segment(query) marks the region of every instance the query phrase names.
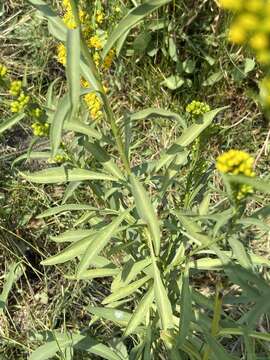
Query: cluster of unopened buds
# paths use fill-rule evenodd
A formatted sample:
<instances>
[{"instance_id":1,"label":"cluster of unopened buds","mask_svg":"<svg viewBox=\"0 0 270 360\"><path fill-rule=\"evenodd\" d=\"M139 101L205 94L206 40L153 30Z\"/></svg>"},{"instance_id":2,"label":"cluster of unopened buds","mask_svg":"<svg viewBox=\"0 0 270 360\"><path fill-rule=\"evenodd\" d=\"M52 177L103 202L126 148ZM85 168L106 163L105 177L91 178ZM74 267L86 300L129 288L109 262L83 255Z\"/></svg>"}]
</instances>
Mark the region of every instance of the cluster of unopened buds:
<instances>
[{"instance_id":1,"label":"cluster of unopened buds","mask_svg":"<svg viewBox=\"0 0 270 360\"><path fill-rule=\"evenodd\" d=\"M31 125L33 132L34 135L39 137L48 136L49 132L49 124L47 123L43 123L38 121L36 122L35 122Z\"/></svg>"},{"instance_id":2,"label":"cluster of unopened buds","mask_svg":"<svg viewBox=\"0 0 270 360\"><path fill-rule=\"evenodd\" d=\"M216 167L221 173L235 175L243 175L247 177L255 177L255 173L253 169L254 162L254 158L244 151L232 149L220 155L217 159L216 163ZM242 185L235 184L234 187L236 198L239 200L243 199L246 195L251 194L253 190L251 186L246 184L240 184Z\"/></svg>"},{"instance_id":3,"label":"cluster of unopened buds","mask_svg":"<svg viewBox=\"0 0 270 360\"><path fill-rule=\"evenodd\" d=\"M191 103L186 106L186 112L190 113L193 116L200 116L210 111L210 106L207 104L206 103L194 100Z\"/></svg>"}]
</instances>

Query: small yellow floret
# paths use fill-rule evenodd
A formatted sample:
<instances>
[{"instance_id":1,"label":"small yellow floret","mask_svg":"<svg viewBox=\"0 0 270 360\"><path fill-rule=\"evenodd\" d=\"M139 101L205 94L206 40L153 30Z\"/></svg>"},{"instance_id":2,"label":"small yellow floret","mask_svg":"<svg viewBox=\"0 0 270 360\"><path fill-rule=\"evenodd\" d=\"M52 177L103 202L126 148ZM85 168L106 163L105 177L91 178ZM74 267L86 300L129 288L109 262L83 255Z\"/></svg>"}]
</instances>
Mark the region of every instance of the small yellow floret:
<instances>
[{"instance_id":1,"label":"small yellow floret","mask_svg":"<svg viewBox=\"0 0 270 360\"><path fill-rule=\"evenodd\" d=\"M226 9L234 11L238 11L242 10L243 6L243 0L218 0L221 7L225 8Z\"/></svg>"},{"instance_id":2,"label":"small yellow floret","mask_svg":"<svg viewBox=\"0 0 270 360\"><path fill-rule=\"evenodd\" d=\"M8 71L7 67L4 65L0 64L0 78L4 78Z\"/></svg>"},{"instance_id":3,"label":"small yellow floret","mask_svg":"<svg viewBox=\"0 0 270 360\"><path fill-rule=\"evenodd\" d=\"M230 41L237 44L242 44L246 39L246 32L242 26L236 22L231 27L229 31L229 41Z\"/></svg>"},{"instance_id":4,"label":"small yellow floret","mask_svg":"<svg viewBox=\"0 0 270 360\"><path fill-rule=\"evenodd\" d=\"M65 66L66 64L67 58L66 49L65 45L61 43L57 47L57 61L63 65Z\"/></svg>"}]
</instances>

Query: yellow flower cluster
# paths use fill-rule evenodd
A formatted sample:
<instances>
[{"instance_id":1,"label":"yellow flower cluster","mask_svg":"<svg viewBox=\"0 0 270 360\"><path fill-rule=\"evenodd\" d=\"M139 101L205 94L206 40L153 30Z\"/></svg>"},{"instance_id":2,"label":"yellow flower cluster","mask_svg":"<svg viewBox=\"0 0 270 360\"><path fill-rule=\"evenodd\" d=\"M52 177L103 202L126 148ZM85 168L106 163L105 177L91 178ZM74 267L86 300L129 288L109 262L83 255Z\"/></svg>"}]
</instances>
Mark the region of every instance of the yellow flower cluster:
<instances>
[{"instance_id":1,"label":"yellow flower cluster","mask_svg":"<svg viewBox=\"0 0 270 360\"><path fill-rule=\"evenodd\" d=\"M47 123L36 122L31 125L33 132L34 135L39 137L48 136L49 132L49 124Z\"/></svg>"},{"instance_id":2,"label":"yellow flower cluster","mask_svg":"<svg viewBox=\"0 0 270 360\"><path fill-rule=\"evenodd\" d=\"M22 82L18 80L17 80L10 82L10 86L9 93L13 96L18 96L20 93L22 86Z\"/></svg>"},{"instance_id":3,"label":"yellow flower cluster","mask_svg":"<svg viewBox=\"0 0 270 360\"><path fill-rule=\"evenodd\" d=\"M235 175L239 175L239 174L251 177L255 176L255 174L253 170L254 159L247 153L243 151L231 149L227 152L224 153L217 158L217 161L216 166L219 171L223 173L227 173Z\"/></svg>"},{"instance_id":4,"label":"yellow flower cluster","mask_svg":"<svg viewBox=\"0 0 270 360\"><path fill-rule=\"evenodd\" d=\"M29 103L30 97L27 95L22 91L21 90L19 97L18 96L17 100L11 102L10 106L11 112L15 113L19 112L24 109L25 106Z\"/></svg>"},{"instance_id":5,"label":"yellow flower cluster","mask_svg":"<svg viewBox=\"0 0 270 360\"><path fill-rule=\"evenodd\" d=\"M102 103L98 96L93 92L92 92L85 95L84 96L84 100L89 110L90 115L93 120L98 120L102 115ZM83 80L82 82L82 86L86 88L90 87L90 85L87 81Z\"/></svg>"},{"instance_id":6,"label":"yellow flower cluster","mask_svg":"<svg viewBox=\"0 0 270 360\"><path fill-rule=\"evenodd\" d=\"M0 65L0 79L5 77L5 75L6 75L8 70L6 66L1 64Z\"/></svg>"},{"instance_id":7,"label":"yellow flower cluster","mask_svg":"<svg viewBox=\"0 0 270 360\"><path fill-rule=\"evenodd\" d=\"M267 75L260 83L260 95L263 105L267 107L270 107L270 77L268 76Z\"/></svg>"},{"instance_id":8,"label":"yellow flower cluster","mask_svg":"<svg viewBox=\"0 0 270 360\"><path fill-rule=\"evenodd\" d=\"M230 41L239 44L247 44L255 51L258 61L263 64L270 64L270 47L269 49L270 41L270 25L269 21L270 13L270 0L219 0L221 6L236 13L235 19L232 24L229 33L229 37Z\"/></svg>"},{"instance_id":9,"label":"yellow flower cluster","mask_svg":"<svg viewBox=\"0 0 270 360\"><path fill-rule=\"evenodd\" d=\"M62 64L64 67L66 64L67 58L66 49L65 45L61 43L59 45L58 43L57 50L57 58L58 62Z\"/></svg>"},{"instance_id":10,"label":"yellow flower cluster","mask_svg":"<svg viewBox=\"0 0 270 360\"><path fill-rule=\"evenodd\" d=\"M210 111L210 109L209 105L203 102L193 100L191 103L186 106L186 112L187 112L194 116L199 116L204 114Z\"/></svg>"},{"instance_id":11,"label":"yellow flower cluster","mask_svg":"<svg viewBox=\"0 0 270 360\"><path fill-rule=\"evenodd\" d=\"M103 45L101 40L99 36L97 35L95 35L91 37L90 38L88 41L88 45L90 48L94 48L94 49L98 50L102 49Z\"/></svg>"},{"instance_id":12,"label":"yellow flower cluster","mask_svg":"<svg viewBox=\"0 0 270 360\"><path fill-rule=\"evenodd\" d=\"M105 18L105 13L101 10L97 10L95 15L95 19L98 24L102 24Z\"/></svg>"},{"instance_id":13,"label":"yellow flower cluster","mask_svg":"<svg viewBox=\"0 0 270 360\"><path fill-rule=\"evenodd\" d=\"M253 170L254 158L244 151L231 149L227 152L221 155L217 158L216 167L219 171L226 174L239 175L243 175L249 177L254 177L255 173ZM244 184L239 185L235 185L234 189L236 194L236 198L239 200L243 199L247 195L253 192L252 186Z\"/></svg>"}]
</instances>

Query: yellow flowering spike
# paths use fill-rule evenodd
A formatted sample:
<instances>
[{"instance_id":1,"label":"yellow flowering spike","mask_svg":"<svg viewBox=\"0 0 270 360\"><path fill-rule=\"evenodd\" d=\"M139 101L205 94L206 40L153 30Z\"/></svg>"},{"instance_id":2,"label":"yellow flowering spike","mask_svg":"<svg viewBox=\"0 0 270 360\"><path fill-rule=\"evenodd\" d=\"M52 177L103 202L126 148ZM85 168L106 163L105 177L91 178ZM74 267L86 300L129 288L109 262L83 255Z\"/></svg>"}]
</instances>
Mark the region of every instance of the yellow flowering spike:
<instances>
[{"instance_id":1,"label":"yellow flowering spike","mask_svg":"<svg viewBox=\"0 0 270 360\"><path fill-rule=\"evenodd\" d=\"M256 15L248 13L244 13L238 16L236 23L241 27L246 30L253 30L258 26L260 21L258 17Z\"/></svg>"},{"instance_id":2,"label":"yellow flowering spike","mask_svg":"<svg viewBox=\"0 0 270 360\"><path fill-rule=\"evenodd\" d=\"M231 149L230 151L224 153L217 158L216 167L220 172L227 174L240 175L244 175L250 177L256 176L253 170L254 159L247 153L243 151Z\"/></svg>"},{"instance_id":3,"label":"yellow flowering spike","mask_svg":"<svg viewBox=\"0 0 270 360\"><path fill-rule=\"evenodd\" d=\"M66 49L65 45L61 43L57 47L57 61L63 65L65 66L66 65L67 57Z\"/></svg>"},{"instance_id":4,"label":"yellow flowering spike","mask_svg":"<svg viewBox=\"0 0 270 360\"><path fill-rule=\"evenodd\" d=\"M89 93L84 96L84 98L85 102L89 110L89 112L93 120L96 120L101 117L102 113L101 108L102 110L102 104L100 100L96 94L94 93Z\"/></svg>"}]
</instances>

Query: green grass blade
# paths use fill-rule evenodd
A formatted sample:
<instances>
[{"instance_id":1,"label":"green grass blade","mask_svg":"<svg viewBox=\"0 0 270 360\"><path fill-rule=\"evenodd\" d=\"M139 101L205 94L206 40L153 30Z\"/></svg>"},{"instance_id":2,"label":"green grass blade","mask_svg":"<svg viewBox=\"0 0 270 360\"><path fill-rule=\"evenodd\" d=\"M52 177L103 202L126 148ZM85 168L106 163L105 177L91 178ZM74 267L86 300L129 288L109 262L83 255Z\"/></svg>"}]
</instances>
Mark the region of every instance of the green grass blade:
<instances>
[{"instance_id":1,"label":"green grass blade","mask_svg":"<svg viewBox=\"0 0 270 360\"><path fill-rule=\"evenodd\" d=\"M8 296L15 282L20 278L23 273L22 269L19 263L12 263L9 268L8 272L5 277L4 285L3 286L2 291L0 294L0 315L1 315L6 306L8 298Z\"/></svg>"},{"instance_id":2,"label":"green grass blade","mask_svg":"<svg viewBox=\"0 0 270 360\"><path fill-rule=\"evenodd\" d=\"M72 119L76 113L79 105L80 93L80 65L79 67L80 61L80 31L79 27L72 30L68 30L67 39L67 61L66 72L69 88L70 101L71 107L70 105L71 111L70 118Z\"/></svg>"},{"instance_id":3,"label":"green grass blade","mask_svg":"<svg viewBox=\"0 0 270 360\"><path fill-rule=\"evenodd\" d=\"M126 211L122 213L108 225L103 229L97 233L96 234L92 242L86 250L78 266L77 273L77 274L79 278L81 274L85 272L91 263L92 259L101 252L106 245L114 234L117 232L120 225L123 221L127 215L128 211Z\"/></svg>"},{"instance_id":4,"label":"green grass blade","mask_svg":"<svg viewBox=\"0 0 270 360\"><path fill-rule=\"evenodd\" d=\"M155 253L158 257L160 250L160 230L159 223L152 204L148 195L142 184L138 181L135 175L131 174L130 179L131 186L131 190L135 200L136 208L140 217L145 221L149 228L154 247Z\"/></svg>"},{"instance_id":5,"label":"green grass blade","mask_svg":"<svg viewBox=\"0 0 270 360\"><path fill-rule=\"evenodd\" d=\"M144 3L136 7L123 18L114 30L108 39L105 45L102 53L102 57L104 58L120 37L126 33L134 26L139 22L144 19L147 15L156 10L160 7L169 3L172 0L149 0Z\"/></svg>"},{"instance_id":6,"label":"green grass blade","mask_svg":"<svg viewBox=\"0 0 270 360\"><path fill-rule=\"evenodd\" d=\"M145 317L151 306L153 302L154 298L154 288L152 285L150 288L141 300L140 302L135 309L135 311L132 316L125 330L124 336L128 336L133 333L136 332L136 328L140 325L139 324L145 321Z\"/></svg>"},{"instance_id":7,"label":"green grass blade","mask_svg":"<svg viewBox=\"0 0 270 360\"><path fill-rule=\"evenodd\" d=\"M10 118L0 123L0 134L4 132L5 130L9 129L20 121L25 117L25 114L23 113L18 113L20 114L16 114Z\"/></svg>"},{"instance_id":8,"label":"green grass blade","mask_svg":"<svg viewBox=\"0 0 270 360\"><path fill-rule=\"evenodd\" d=\"M102 173L95 172L88 170L77 168L71 169L67 169L61 166L62 167L56 167L38 171L33 173L28 172L24 173L20 173L23 177L30 181L34 183L46 184L53 183L60 183L74 181L99 180L102 181L116 181L117 179L109 175Z\"/></svg>"}]
</instances>

